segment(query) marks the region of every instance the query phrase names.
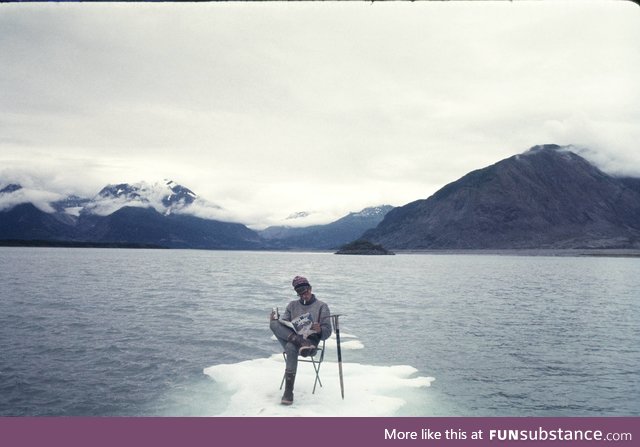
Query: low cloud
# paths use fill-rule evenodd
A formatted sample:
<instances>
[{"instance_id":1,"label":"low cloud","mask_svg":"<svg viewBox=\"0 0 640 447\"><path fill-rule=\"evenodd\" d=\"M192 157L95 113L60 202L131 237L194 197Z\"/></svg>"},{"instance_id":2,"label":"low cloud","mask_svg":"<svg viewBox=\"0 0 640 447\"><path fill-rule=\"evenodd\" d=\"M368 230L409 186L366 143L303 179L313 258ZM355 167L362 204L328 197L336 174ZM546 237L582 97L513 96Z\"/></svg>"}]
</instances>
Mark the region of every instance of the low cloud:
<instances>
[{"instance_id":1,"label":"low cloud","mask_svg":"<svg viewBox=\"0 0 640 447\"><path fill-rule=\"evenodd\" d=\"M0 193L0 211L11 209L17 205L27 203L31 203L39 209L50 214L55 211L51 205L52 202L62 199L64 196L52 192L29 188L24 188L8 193ZM5 185L0 187L0 189L4 188Z\"/></svg>"},{"instance_id":2,"label":"low cloud","mask_svg":"<svg viewBox=\"0 0 640 447\"><path fill-rule=\"evenodd\" d=\"M585 113L578 113L570 116L563 120L550 120L544 124L549 136L549 141L559 144L572 146L572 150L587 159L606 173L617 176L623 176L640 177L640 158L639 153L640 127L621 120L598 120Z\"/></svg>"}]
</instances>

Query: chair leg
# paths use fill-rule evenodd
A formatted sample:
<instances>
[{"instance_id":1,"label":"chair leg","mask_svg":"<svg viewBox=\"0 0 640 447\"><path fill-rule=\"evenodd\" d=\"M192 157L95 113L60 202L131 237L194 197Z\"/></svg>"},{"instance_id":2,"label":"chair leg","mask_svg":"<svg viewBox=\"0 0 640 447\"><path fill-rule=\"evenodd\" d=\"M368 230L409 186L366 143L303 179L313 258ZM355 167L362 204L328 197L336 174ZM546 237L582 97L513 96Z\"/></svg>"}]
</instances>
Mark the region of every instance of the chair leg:
<instances>
[{"instance_id":1,"label":"chair leg","mask_svg":"<svg viewBox=\"0 0 640 447\"><path fill-rule=\"evenodd\" d=\"M309 362L313 364L315 375L314 385L313 387L312 394L315 394L315 391L318 384L323 387L319 374L324 355L324 341L322 345L320 359L316 360L313 355L312 357L305 359L300 360L304 362ZM285 383L286 377L286 371L283 375L280 387L281 391ZM286 354L287 353L283 352L283 357L286 364Z\"/></svg>"},{"instance_id":2,"label":"chair leg","mask_svg":"<svg viewBox=\"0 0 640 447\"><path fill-rule=\"evenodd\" d=\"M321 365L321 362L316 362L316 361L312 359L314 368L316 375L313 389L312 394L314 394L316 389L317 384L319 383L321 388L323 386L320 379L319 374L320 369Z\"/></svg>"},{"instance_id":3,"label":"chair leg","mask_svg":"<svg viewBox=\"0 0 640 447\"><path fill-rule=\"evenodd\" d=\"M281 391L284 384L286 376L286 370L285 373L283 375L280 387L280 389ZM283 352L283 357L286 364L286 354L287 353Z\"/></svg>"}]
</instances>

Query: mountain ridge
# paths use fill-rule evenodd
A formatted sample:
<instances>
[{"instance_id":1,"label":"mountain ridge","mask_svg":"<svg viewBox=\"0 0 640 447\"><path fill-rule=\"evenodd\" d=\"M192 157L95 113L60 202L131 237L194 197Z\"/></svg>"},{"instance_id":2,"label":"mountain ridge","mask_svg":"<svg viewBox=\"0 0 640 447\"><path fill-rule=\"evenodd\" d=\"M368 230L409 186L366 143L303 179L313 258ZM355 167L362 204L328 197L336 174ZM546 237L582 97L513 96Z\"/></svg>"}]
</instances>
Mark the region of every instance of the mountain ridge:
<instances>
[{"instance_id":1,"label":"mountain ridge","mask_svg":"<svg viewBox=\"0 0 640 447\"><path fill-rule=\"evenodd\" d=\"M29 202L29 197L21 192L24 188L17 184L9 184L0 190L0 197L11 198L0 212L0 239L17 241L54 241L58 244L67 242L86 243L118 245L135 244L145 246L160 246L174 248L228 249L279 249L288 250L301 248L315 250L332 249L349 241L377 224L390 206L368 208L348 215L328 224L296 228L282 227L282 235L272 228L272 235L266 237L242 224L215 219L199 217L190 211L191 206L203 203L213 209L222 209L202 199L189 189L170 180L152 184L145 182L107 184L92 198L85 198L74 195L48 202L46 206ZM17 191L21 196L10 196Z\"/></svg>"},{"instance_id":2,"label":"mountain ridge","mask_svg":"<svg viewBox=\"0 0 640 447\"><path fill-rule=\"evenodd\" d=\"M169 180L152 184L144 182L133 184L122 183L105 185L92 199L72 196L52 201L45 206L41 203L37 205L29 201L29 195L11 196L15 192L21 193L23 189L19 184L10 184L0 190L0 196L8 200L5 209L0 210L0 239L27 241L31 240L107 244L119 246L131 244L177 248L228 249L262 249L263 242L256 232L242 224L198 217L187 212L190 206L199 198L192 190ZM220 208L202 201L213 208Z\"/></svg>"},{"instance_id":3,"label":"mountain ridge","mask_svg":"<svg viewBox=\"0 0 640 447\"><path fill-rule=\"evenodd\" d=\"M446 185L429 197L395 208L389 205L365 208L327 224L302 227L277 226L255 231L241 224L210 217L199 217L193 210L205 208L211 211L207 216L215 216L220 207L203 199L189 189L169 180L163 182L107 185L91 199L74 196L62 198L57 194L10 183L0 188L0 240L55 240L120 244L135 243L166 246L176 248L306 250L332 250L356 239L365 239L393 250L556 249L640 248L640 178L610 176L573 151L573 146L539 145L483 168L474 170Z\"/></svg>"},{"instance_id":4,"label":"mountain ridge","mask_svg":"<svg viewBox=\"0 0 640 447\"><path fill-rule=\"evenodd\" d=\"M357 238L367 230L374 227L379 223L389 210L394 208L390 205L382 205L374 207L368 207L356 212L352 212L335 221L326 224L303 227L272 226L258 232L268 243L272 248L293 249L320 249L333 250Z\"/></svg>"},{"instance_id":5,"label":"mountain ridge","mask_svg":"<svg viewBox=\"0 0 640 447\"><path fill-rule=\"evenodd\" d=\"M634 189L640 181L624 180L608 175L583 158L571 151L571 147L554 145L540 145L484 168L472 171L454 182L446 185L428 198L415 201L391 211L376 228L368 231L363 237L391 249L485 249L540 248L640 248L640 188Z\"/></svg>"}]
</instances>

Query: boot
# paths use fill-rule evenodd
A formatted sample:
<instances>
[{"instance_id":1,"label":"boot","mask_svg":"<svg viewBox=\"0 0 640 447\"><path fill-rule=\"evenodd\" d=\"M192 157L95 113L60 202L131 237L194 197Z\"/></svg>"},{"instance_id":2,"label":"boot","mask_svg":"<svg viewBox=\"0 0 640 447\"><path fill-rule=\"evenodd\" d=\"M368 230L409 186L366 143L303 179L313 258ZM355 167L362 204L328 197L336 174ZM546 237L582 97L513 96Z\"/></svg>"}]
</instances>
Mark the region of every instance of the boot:
<instances>
[{"instance_id":1,"label":"boot","mask_svg":"<svg viewBox=\"0 0 640 447\"><path fill-rule=\"evenodd\" d=\"M293 390L295 381L295 373L290 373L292 372L285 371L285 390L281 400L281 404L286 405L292 405L294 398Z\"/></svg>"},{"instance_id":2,"label":"boot","mask_svg":"<svg viewBox=\"0 0 640 447\"><path fill-rule=\"evenodd\" d=\"M317 347L312 342L308 341L306 342L309 343L304 345L299 348L299 354L303 357L312 357L316 355L317 351Z\"/></svg>"},{"instance_id":3,"label":"boot","mask_svg":"<svg viewBox=\"0 0 640 447\"><path fill-rule=\"evenodd\" d=\"M288 339L288 341L298 346L299 350L298 352L300 356L306 357L315 355L317 351L316 346L314 343L307 339L306 339L300 335L295 334L291 334Z\"/></svg>"}]
</instances>

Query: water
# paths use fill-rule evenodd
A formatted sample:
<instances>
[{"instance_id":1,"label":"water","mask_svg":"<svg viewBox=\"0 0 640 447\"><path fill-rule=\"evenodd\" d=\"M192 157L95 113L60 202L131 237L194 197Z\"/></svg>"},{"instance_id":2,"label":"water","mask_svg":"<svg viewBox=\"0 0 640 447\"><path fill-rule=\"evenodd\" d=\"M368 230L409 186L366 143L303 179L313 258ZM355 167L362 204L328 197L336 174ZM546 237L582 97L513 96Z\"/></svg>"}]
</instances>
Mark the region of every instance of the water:
<instances>
[{"instance_id":1,"label":"water","mask_svg":"<svg viewBox=\"0 0 640 447\"><path fill-rule=\"evenodd\" d=\"M35 248L0 248L0 415L265 415L556 416L593 416L640 415L640 259L477 255L400 255L384 257L337 256L321 253L224 252L209 251ZM330 349L321 375L324 386L311 396L312 372L300 364L294 406L279 406L282 359L268 328L267 316L272 307L284 308L293 296L289 280L298 273L308 276L318 297L329 304L333 313L342 313L345 400L340 399L335 352Z\"/></svg>"}]
</instances>

